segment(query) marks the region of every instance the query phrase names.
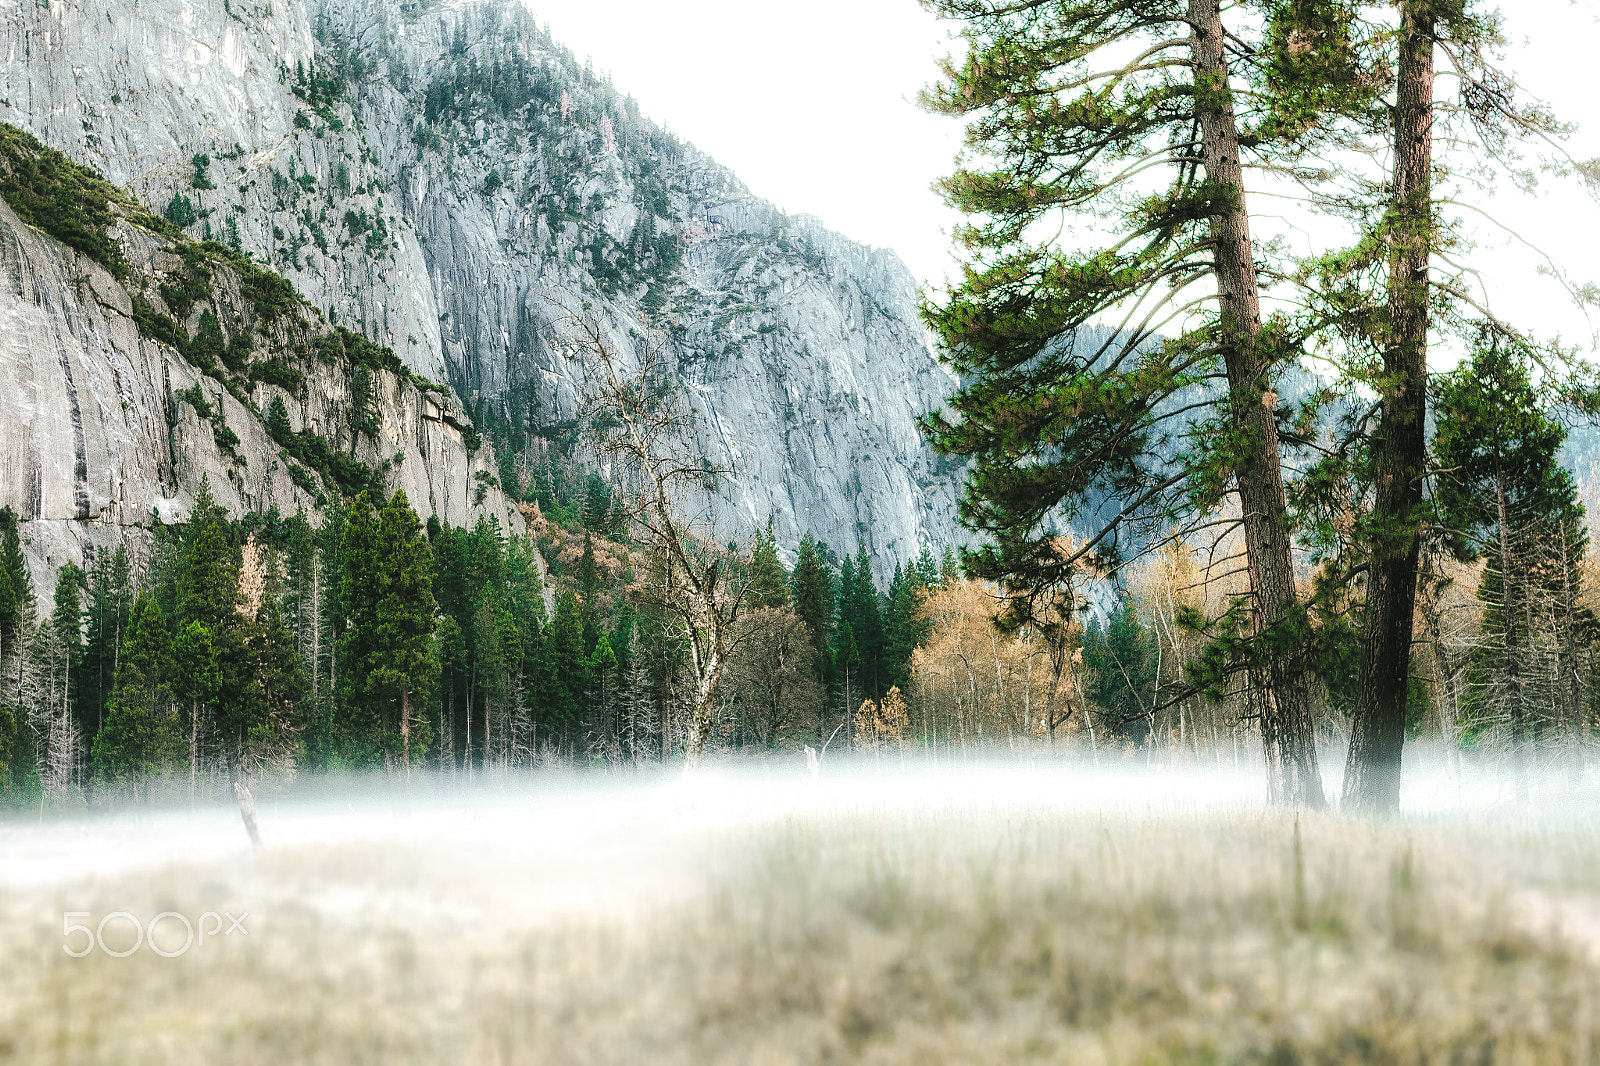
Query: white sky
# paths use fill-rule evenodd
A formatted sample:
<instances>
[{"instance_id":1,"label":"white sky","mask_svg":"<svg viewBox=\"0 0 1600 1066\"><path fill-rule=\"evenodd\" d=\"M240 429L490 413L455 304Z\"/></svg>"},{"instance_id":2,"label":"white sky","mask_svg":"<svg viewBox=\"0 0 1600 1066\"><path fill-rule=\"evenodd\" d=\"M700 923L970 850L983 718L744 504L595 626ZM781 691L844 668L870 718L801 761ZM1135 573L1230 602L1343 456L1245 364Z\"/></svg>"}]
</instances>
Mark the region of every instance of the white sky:
<instances>
[{"instance_id":1,"label":"white sky","mask_svg":"<svg viewBox=\"0 0 1600 1066\"><path fill-rule=\"evenodd\" d=\"M789 212L811 214L850 238L897 251L919 281L941 283L954 272L947 233L957 217L929 186L950 170L962 136L959 122L919 111L914 102L917 90L937 76L936 58L956 48L942 25L911 0L818 0L798 5L729 0L593 0L578 4L527 0L532 13L578 56L611 73L616 88L637 98L645 113L730 167L753 191ZM1501 0L1512 45L1506 63L1528 90L1551 103L1562 118L1585 125L1595 96L1592 52L1600 39L1596 0ZM1481 227L1471 264L1484 271L1492 309L1546 340L1557 332L1569 342L1587 341L1595 328L1553 284L1534 275L1537 259L1489 227ZM1595 244L1600 232L1600 205L1550 179L1539 197L1530 200L1507 189L1491 205L1504 219L1547 250L1578 281L1600 280ZM1600 156L1599 116L1571 144L1578 157Z\"/></svg>"}]
</instances>

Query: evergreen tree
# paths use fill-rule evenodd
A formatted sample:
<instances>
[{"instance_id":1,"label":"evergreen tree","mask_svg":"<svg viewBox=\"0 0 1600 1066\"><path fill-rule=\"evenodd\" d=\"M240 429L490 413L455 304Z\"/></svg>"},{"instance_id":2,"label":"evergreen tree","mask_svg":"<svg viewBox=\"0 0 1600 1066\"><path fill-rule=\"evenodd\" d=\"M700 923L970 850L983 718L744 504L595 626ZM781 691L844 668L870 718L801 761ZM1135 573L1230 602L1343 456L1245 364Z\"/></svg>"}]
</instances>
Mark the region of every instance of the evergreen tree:
<instances>
[{"instance_id":1,"label":"evergreen tree","mask_svg":"<svg viewBox=\"0 0 1600 1066\"><path fill-rule=\"evenodd\" d=\"M842 719L846 724L846 742L853 746L855 742L855 730L854 713L861 700L860 692L861 658L851 624L847 619L839 622L833 651L842 702ZM845 565L850 565L847 558Z\"/></svg>"},{"instance_id":2,"label":"evergreen tree","mask_svg":"<svg viewBox=\"0 0 1600 1066\"><path fill-rule=\"evenodd\" d=\"M775 534L770 517L765 529L757 534L751 557L749 578L746 591L746 599L752 609L769 608L786 608L789 604L789 595L784 571L777 552Z\"/></svg>"},{"instance_id":3,"label":"evergreen tree","mask_svg":"<svg viewBox=\"0 0 1600 1066\"><path fill-rule=\"evenodd\" d=\"M542 727L562 737L562 746L570 750L573 739L572 732L578 726L588 693L587 656L584 648L582 610L575 596L568 590L563 590L557 595L556 610L550 629L548 655L554 682L551 702L546 707L546 719Z\"/></svg>"},{"instance_id":4,"label":"evergreen tree","mask_svg":"<svg viewBox=\"0 0 1600 1066\"><path fill-rule=\"evenodd\" d=\"M398 723L404 764L410 773L413 693L431 693L435 679L431 672L436 662L430 654L436 607L432 592L431 548L421 535L422 527L402 490L396 492L380 513L375 540L379 556L380 593L376 598L373 620L378 653L359 665L366 668L366 691L398 700Z\"/></svg>"},{"instance_id":5,"label":"evergreen tree","mask_svg":"<svg viewBox=\"0 0 1600 1066\"><path fill-rule=\"evenodd\" d=\"M960 168L942 183L947 201L973 219L955 234L968 257L961 283L924 313L963 384L946 412L930 415L925 425L940 452L973 459L960 509L964 523L991 539L966 558L968 574L1000 583L1007 597L1003 623L1020 628L1074 580L1092 551L1112 570L1135 532L1191 522L1237 494L1257 613L1252 640L1229 648L1274 695L1261 722L1274 798L1290 803L1323 804L1312 729L1310 684L1301 648L1308 631L1295 582L1279 448L1277 378L1298 355L1298 341L1282 322L1264 322L1242 165L1243 145L1268 160L1303 157L1324 109L1366 114L1379 88L1331 62L1320 63L1321 97L1296 92L1258 72L1279 53L1268 40L1251 41L1239 11L1208 0L1160 4L1074 0L995 5L979 0L933 0L937 14L962 21L969 52L923 100L932 110L969 117L969 142L982 166ZM1083 547L1063 552L1058 527L1089 515L1105 516ZM1317 60L1348 53L1347 18L1320 27ZM1063 243L1079 219L1113 232L1099 247ZM1285 4L1263 20L1269 34L1307 5ZM1297 123L1280 122L1279 89L1292 96ZM1252 60L1231 72L1230 36ZM1236 110L1261 122L1242 137ZM1176 325L1183 332L1162 342L1158 332Z\"/></svg>"},{"instance_id":6,"label":"evergreen tree","mask_svg":"<svg viewBox=\"0 0 1600 1066\"><path fill-rule=\"evenodd\" d=\"M1092 672L1091 696L1111 725L1124 735L1143 738L1149 736L1148 721L1152 710L1157 661L1154 636L1138 617L1132 603L1125 598L1117 611L1111 615L1103 632L1098 621L1091 621L1083 637L1083 661Z\"/></svg>"},{"instance_id":7,"label":"evergreen tree","mask_svg":"<svg viewBox=\"0 0 1600 1066\"><path fill-rule=\"evenodd\" d=\"M68 561L59 569L53 599L51 618L52 631L63 653L62 704L68 709L78 736L92 738L95 731L92 710L81 706L80 694L83 666L83 594L87 578L81 568Z\"/></svg>"},{"instance_id":8,"label":"evergreen tree","mask_svg":"<svg viewBox=\"0 0 1600 1066\"><path fill-rule=\"evenodd\" d=\"M468 667L468 656L465 637L459 624L453 616L446 612L440 619L434 635L435 657L440 673L439 689L441 726L438 741L441 767L448 761L452 768L456 765L456 750L460 748L463 768L470 765L471 753L457 740L466 736L465 731L457 732L457 714L465 711L459 680L464 677Z\"/></svg>"},{"instance_id":9,"label":"evergreen tree","mask_svg":"<svg viewBox=\"0 0 1600 1066\"><path fill-rule=\"evenodd\" d=\"M823 553L811 534L807 533L800 543L793 578L795 611L807 625L817 652L817 662L824 681L828 678L829 648L833 631L834 611L833 583Z\"/></svg>"},{"instance_id":10,"label":"evergreen tree","mask_svg":"<svg viewBox=\"0 0 1600 1066\"><path fill-rule=\"evenodd\" d=\"M90 758L98 777L118 783L136 783L139 776L169 769L180 756L181 748L178 721L167 706L166 695L170 666L169 623L151 595L140 592L130 612L128 632L118 666L104 726L94 740Z\"/></svg>"},{"instance_id":11,"label":"evergreen tree","mask_svg":"<svg viewBox=\"0 0 1600 1066\"><path fill-rule=\"evenodd\" d=\"M930 626L922 611L928 590L920 564L902 570L898 567L890 590L886 631L885 671L888 687L909 688L911 656L914 650L926 641ZM932 553L924 551L931 569Z\"/></svg>"},{"instance_id":12,"label":"evergreen tree","mask_svg":"<svg viewBox=\"0 0 1600 1066\"><path fill-rule=\"evenodd\" d=\"M354 765L370 766L382 761L391 747L389 740L390 724L380 712L379 702L371 691L372 673L383 665L383 650L376 640L379 603L382 597L382 574L386 562L380 557L376 518L368 492L357 496L346 516L340 547L341 560L340 589L344 617L337 644L339 670L337 684L338 714L334 722L336 743L343 758Z\"/></svg>"},{"instance_id":13,"label":"evergreen tree","mask_svg":"<svg viewBox=\"0 0 1600 1066\"><path fill-rule=\"evenodd\" d=\"M222 682L218 653L209 628L202 621L192 621L177 634L173 642L171 688L174 696L187 703L189 712L188 731L191 801L194 797L194 788L200 756L199 744L206 706L218 698Z\"/></svg>"},{"instance_id":14,"label":"evergreen tree","mask_svg":"<svg viewBox=\"0 0 1600 1066\"><path fill-rule=\"evenodd\" d=\"M940 584L944 587L948 587L961 579L961 570L953 549L946 544L940 566Z\"/></svg>"},{"instance_id":15,"label":"evergreen tree","mask_svg":"<svg viewBox=\"0 0 1600 1066\"><path fill-rule=\"evenodd\" d=\"M0 646L0 655L16 652L25 620L32 615L33 591L31 581L21 549L19 523L13 510L8 506L0 509Z\"/></svg>"},{"instance_id":16,"label":"evergreen tree","mask_svg":"<svg viewBox=\"0 0 1600 1066\"><path fill-rule=\"evenodd\" d=\"M841 618L850 623L854 647L859 658L858 685L864 698L878 699L887 688L885 666L886 641L879 595L873 580L870 562L864 542L858 542L858 550L853 563L847 559L841 569Z\"/></svg>"},{"instance_id":17,"label":"evergreen tree","mask_svg":"<svg viewBox=\"0 0 1600 1066\"><path fill-rule=\"evenodd\" d=\"M121 644L128 624L135 593L126 545L119 544L113 554L100 553L93 568L85 647L81 715L86 735L95 736L102 727L115 676Z\"/></svg>"},{"instance_id":18,"label":"evergreen tree","mask_svg":"<svg viewBox=\"0 0 1600 1066\"><path fill-rule=\"evenodd\" d=\"M611 753L616 749L617 731L616 712L618 693L619 663L608 636L602 635L585 664L585 670L590 680L591 705L590 724L590 746L592 751Z\"/></svg>"},{"instance_id":19,"label":"evergreen tree","mask_svg":"<svg viewBox=\"0 0 1600 1066\"><path fill-rule=\"evenodd\" d=\"M483 708L483 760L486 767L495 757L495 714L497 705L503 702L507 693L506 677L509 654L502 641L501 611L498 596L488 589L488 594L481 596L478 608L473 617L470 635L474 659L474 691Z\"/></svg>"},{"instance_id":20,"label":"evergreen tree","mask_svg":"<svg viewBox=\"0 0 1600 1066\"><path fill-rule=\"evenodd\" d=\"M585 531L584 545L579 568L578 581L582 607L584 646L587 651L592 651L600 636L600 624L597 601L600 583L591 534Z\"/></svg>"},{"instance_id":21,"label":"evergreen tree","mask_svg":"<svg viewBox=\"0 0 1600 1066\"><path fill-rule=\"evenodd\" d=\"M294 436L283 399L279 396L274 396L268 408L264 421L265 428L272 440L280 445L287 446Z\"/></svg>"},{"instance_id":22,"label":"evergreen tree","mask_svg":"<svg viewBox=\"0 0 1600 1066\"><path fill-rule=\"evenodd\" d=\"M191 621L199 621L209 627L215 640L236 624L239 595L238 562L225 526L225 520L212 501L207 477L203 477L186 531L176 584L178 623L185 626Z\"/></svg>"},{"instance_id":23,"label":"evergreen tree","mask_svg":"<svg viewBox=\"0 0 1600 1066\"><path fill-rule=\"evenodd\" d=\"M1568 545L1587 542L1575 486L1557 456L1567 430L1545 414L1545 406L1530 380L1531 352L1490 334L1467 363L1445 378L1440 394L1434 447L1439 467L1437 497L1448 543L1460 559L1489 555L1479 592L1485 604L1484 630L1497 645L1479 656L1473 693L1504 692L1497 699L1510 723L1511 742L1521 788L1525 746L1536 723L1532 674L1540 599L1550 596L1557 602L1560 621L1551 637L1563 647L1562 660L1572 658L1571 643L1583 613L1577 606L1576 554ZM1583 713L1570 696L1541 701L1575 727ZM1576 665L1565 661L1558 684L1564 688ZM1483 683L1487 676L1502 682L1492 686Z\"/></svg>"}]
</instances>

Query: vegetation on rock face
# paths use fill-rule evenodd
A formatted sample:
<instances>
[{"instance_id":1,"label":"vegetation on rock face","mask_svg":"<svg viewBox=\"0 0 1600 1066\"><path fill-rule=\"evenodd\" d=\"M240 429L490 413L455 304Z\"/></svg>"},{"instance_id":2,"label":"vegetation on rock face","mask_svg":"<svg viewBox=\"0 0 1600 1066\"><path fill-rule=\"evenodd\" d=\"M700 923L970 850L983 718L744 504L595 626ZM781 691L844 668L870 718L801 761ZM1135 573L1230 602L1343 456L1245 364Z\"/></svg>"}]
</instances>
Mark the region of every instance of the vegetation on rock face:
<instances>
[{"instance_id":1,"label":"vegetation on rock face","mask_svg":"<svg viewBox=\"0 0 1600 1066\"><path fill-rule=\"evenodd\" d=\"M35 137L8 124L0 124L0 194L22 221L40 229L105 267L118 279L127 278L129 268L119 244L108 232L119 217L156 233L172 236L174 226L149 214L130 194L55 150L42 145Z\"/></svg>"},{"instance_id":2,"label":"vegetation on rock face","mask_svg":"<svg viewBox=\"0 0 1600 1066\"><path fill-rule=\"evenodd\" d=\"M396 376L420 391L445 392L444 388L409 371L391 349L342 327L326 328L289 281L222 242L189 240L175 224L193 212L188 199L175 197L167 210L170 220L156 219L126 192L13 127L0 125L0 192L21 218L108 267L128 289L136 326L141 334L174 349L204 374L214 378L254 413L247 394L257 381L300 393L312 356L357 378L356 430L373 435L371 373L382 371ZM297 485L317 496L304 468L320 473L327 487L345 498L383 488L382 472L342 452L309 428L289 434L285 423L268 432L295 461L288 468ZM168 278L136 276L108 231L120 216L165 239L183 262ZM242 464L238 436L195 388L179 395L213 423L216 445ZM236 287L245 305L236 309L224 293ZM210 158L195 156L196 175L202 175Z\"/></svg>"}]
</instances>

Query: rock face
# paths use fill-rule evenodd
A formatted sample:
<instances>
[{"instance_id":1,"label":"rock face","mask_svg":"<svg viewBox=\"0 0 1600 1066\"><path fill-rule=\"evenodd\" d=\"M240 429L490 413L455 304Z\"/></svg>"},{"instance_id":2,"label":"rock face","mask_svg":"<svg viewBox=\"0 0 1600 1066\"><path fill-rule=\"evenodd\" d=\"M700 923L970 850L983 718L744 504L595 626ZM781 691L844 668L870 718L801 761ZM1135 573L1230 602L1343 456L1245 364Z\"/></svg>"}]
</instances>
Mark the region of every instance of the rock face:
<instances>
[{"instance_id":1,"label":"rock face","mask_svg":"<svg viewBox=\"0 0 1600 1066\"><path fill-rule=\"evenodd\" d=\"M183 521L204 477L217 503L231 513L304 510L315 524L333 491L271 438L261 415L278 398L292 431L308 430L349 462L348 470L375 472L387 490L403 489L418 512L460 526L492 514L506 529L521 531L524 522L492 481L493 455L486 449L470 455L462 434L468 420L452 395L420 388L411 375L378 369L365 375L364 403L350 395L356 377L348 360L320 357L304 343L329 333L311 309L295 307L264 323L226 262L210 261L206 290L186 315L190 333L209 314L224 344L252 325L252 361L292 366L302 382L289 389L220 370L208 377L174 348L146 335L135 322L135 297L161 316L172 312L157 289L190 273L177 242L122 220L113 229L130 269L120 281L104 265L24 223L0 200L0 503L19 515L36 593L48 597L57 567L123 540L142 541L155 521Z\"/></svg>"},{"instance_id":2,"label":"rock face","mask_svg":"<svg viewBox=\"0 0 1600 1066\"><path fill-rule=\"evenodd\" d=\"M914 281L894 254L861 246L757 199L728 171L665 132L537 28L521 5L491 0L435 5L376 0L113 0L96 6L57 0L50 5L13 5L2 14L8 59L0 67L0 117L111 177L194 236L229 242L285 275L330 319L391 346L417 374L449 380L480 424L522 452L530 439L562 440L583 381L582 360L561 338L562 307L600 307L624 346L650 323L668 331L710 460L736 470L720 502L719 527L736 536L771 518L785 548L809 530L841 550L866 541L880 579L922 549L954 540L957 473L928 451L914 421L954 389L917 317Z\"/></svg>"}]
</instances>

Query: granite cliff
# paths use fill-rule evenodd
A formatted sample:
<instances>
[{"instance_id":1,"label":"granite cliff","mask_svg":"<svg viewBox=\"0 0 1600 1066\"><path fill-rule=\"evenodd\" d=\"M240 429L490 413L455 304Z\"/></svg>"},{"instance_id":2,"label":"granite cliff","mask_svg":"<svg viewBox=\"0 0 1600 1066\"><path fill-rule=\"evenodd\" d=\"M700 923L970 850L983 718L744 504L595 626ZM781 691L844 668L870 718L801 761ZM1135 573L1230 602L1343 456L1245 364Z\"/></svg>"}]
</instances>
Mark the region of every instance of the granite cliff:
<instances>
[{"instance_id":1,"label":"granite cliff","mask_svg":"<svg viewBox=\"0 0 1600 1066\"><path fill-rule=\"evenodd\" d=\"M752 194L728 171L643 116L636 104L554 42L523 6L494 0L433 4L372 0L116 0L98 5L58 1L5 9L6 61L0 65L0 116L122 184L193 238L219 241L282 273L328 321L391 347L411 372L449 382L478 426L519 457L512 477L530 478L549 449L566 450L582 366L558 339L562 304L601 307L623 343L650 324L669 332L709 459L737 472L721 498L719 525L738 536L771 518L785 549L808 530L840 549L866 541L880 579L921 550L954 540L957 473L926 449L914 422L954 388L917 317L914 279L892 253L851 242L811 219L786 216Z\"/></svg>"},{"instance_id":2,"label":"granite cliff","mask_svg":"<svg viewBox=\"0 0 1600 1066\"><path fill-rule=\"evenodd\" d=\"M408 371L393 353L348 331L332 328L281 279L222 245L194 242L120 191L11 127L0 127L0 463L0 502L20 516L35 589L43 596L54 586L54 569L125 539L141 541L156 521L183 521L203 478L218 504L232 514L305 511L316 524L328 503L363 490L404 490L418 512L458 526L492 514L504 529L521 530L523 518L498 489L493 459L449 389Z\"/></svg>"}]
</instances>

